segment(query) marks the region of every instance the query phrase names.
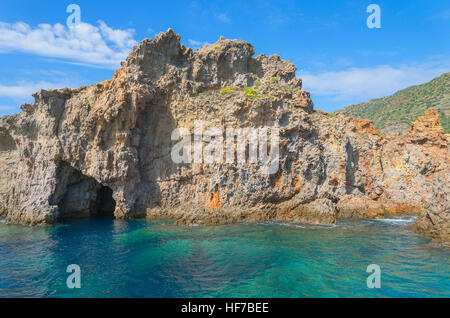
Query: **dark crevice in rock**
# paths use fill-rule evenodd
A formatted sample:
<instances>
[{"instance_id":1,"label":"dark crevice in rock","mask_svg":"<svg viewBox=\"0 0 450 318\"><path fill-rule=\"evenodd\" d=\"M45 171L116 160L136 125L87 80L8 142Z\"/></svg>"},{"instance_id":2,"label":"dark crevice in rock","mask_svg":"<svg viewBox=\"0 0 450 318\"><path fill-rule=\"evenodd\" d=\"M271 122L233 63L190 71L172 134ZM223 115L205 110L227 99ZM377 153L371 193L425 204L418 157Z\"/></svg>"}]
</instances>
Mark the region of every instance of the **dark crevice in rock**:
<instances>
[{"instance_id":1,"label":"dark crevice in rock","mask_svg":"<svg viewBox=\"0 0 450 318\"><path fill-rule=\"evenodd\" d=\"M58 220L62 220L80 218L105 217L114 217L114 213L116 205L113 195L112 189L99 183L93 178L85 175L63 162L58 173L58 184L54 198L50 201L55 201L59 211Z\"/></svg>"},{"instance_id":2,"label":"dark crevice in rock","mask_svg":"<svg viewBox=\"0 0 450 318\"><path fill-rule=\"evenodd\" d=\"M345 147L346 155L346 165L345 169L346 173L345 175L346 181L346 193L351 194L356 187L360 192L364 193L364 189L361 185L357 184L356 175L359 170L359 153L357 148L354 148L352 144L348 140Z\"/></svg>"},{"instance_id":3,"label":"dark crevice in rock","mask_svg":"<svg viewBox=\"0 0 450 318\"><path fill-rule=\"evenodd\" d=\"M7 151L16 150L16 144L11 136L7 134L1 134L0 132L0 151Z\"/></svg>"},{"instance_id":4,"label":"dark crevice in rock","mask_svg":"<svg viewBox=\"0 0 450 318\"><path fill-rule=\"evenodd\" d=\"M97 194L98 195L98 199L99 205L98 204L97 214L98 216L107 217L114 217L114 213L116 204L115 200L113 198L113 192L111 188L102 185Z\"/></svg>"}]
</instances>

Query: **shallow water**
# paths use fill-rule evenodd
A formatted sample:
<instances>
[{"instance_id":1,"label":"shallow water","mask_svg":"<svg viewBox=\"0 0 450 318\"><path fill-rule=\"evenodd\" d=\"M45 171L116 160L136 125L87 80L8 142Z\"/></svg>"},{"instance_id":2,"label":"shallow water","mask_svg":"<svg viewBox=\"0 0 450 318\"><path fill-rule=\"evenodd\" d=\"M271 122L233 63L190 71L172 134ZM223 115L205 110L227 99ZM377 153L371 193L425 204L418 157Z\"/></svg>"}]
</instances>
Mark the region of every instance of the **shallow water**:
<instances>
[{"instance_id":1,"label":"shallow water","mask_svg":"<svg viewBox=\"0 0 450 318\"><path fill-rule=\"evenodd\" d=\"M272 224L184 227L177 227L165 222L152 223L141 220L124 221L104 219L85 220L47 228L32 228L7 225L0 222L0 297L291 297L450 297L450 252L429 245L428 240L411 232L407 228L414 222L410 217L391 220L342 220L335 226L296 226L284 224ZM68 289L66 284L68 264L78 264L81 268L81 289ZM365 272L370 263L381 266L381 289L367 289L366 279L371 274Z\"/></svg>"}]
</instances>

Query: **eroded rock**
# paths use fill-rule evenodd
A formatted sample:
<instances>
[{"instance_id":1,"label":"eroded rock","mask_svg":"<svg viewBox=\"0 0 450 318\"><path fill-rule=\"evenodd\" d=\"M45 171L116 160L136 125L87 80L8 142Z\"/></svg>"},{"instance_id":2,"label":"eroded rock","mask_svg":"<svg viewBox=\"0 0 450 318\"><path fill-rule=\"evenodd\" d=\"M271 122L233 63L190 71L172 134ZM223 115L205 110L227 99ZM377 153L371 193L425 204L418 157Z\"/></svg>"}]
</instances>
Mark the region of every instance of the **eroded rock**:
<instances>
[{"instance_id":1,"label":"eroded rock","mask_svg":"<svg viewBox=\"0 0 450 318\"><path fill-rule=\"evenodd\" d=\"M114 207L115 218L174 218L180 224L199 224L267 221L276 220L285 222L334 223L337 217L380 217L390 214L409 212L422 213L417 228L423 233L442 233L431 236L447 241L448 211L445 207L427 208L426 203L438 201L443 192L448 197L448 138L439 127L439 118L431 111L411 127L409 134L403 137L381 137L370 121L314 111L309 93L302 89L302 80L296 77L294 65L276 55L255 57L252 45L244 41L223 39L194 51L181 45L179 36L170 30L136 46L112 79L87 87L36 92L34 104L22 105L23 113L0 119L0 162L1 166L0 211L9 222L34 225L53 223L66 216L77 217L90 217L102 206ZM280 161L278 173L270 175L258 173L261 164L175 164L171 158L172 142L171 135L174 128L187 128L192 133L196 119L207 123L204 128L217 127L225 131L227 127L274 127L280 129ZM108 202L101 205L101 189L109 189ZM440 222L424 221L439 216Z\"/></svg>"}]
</instances>

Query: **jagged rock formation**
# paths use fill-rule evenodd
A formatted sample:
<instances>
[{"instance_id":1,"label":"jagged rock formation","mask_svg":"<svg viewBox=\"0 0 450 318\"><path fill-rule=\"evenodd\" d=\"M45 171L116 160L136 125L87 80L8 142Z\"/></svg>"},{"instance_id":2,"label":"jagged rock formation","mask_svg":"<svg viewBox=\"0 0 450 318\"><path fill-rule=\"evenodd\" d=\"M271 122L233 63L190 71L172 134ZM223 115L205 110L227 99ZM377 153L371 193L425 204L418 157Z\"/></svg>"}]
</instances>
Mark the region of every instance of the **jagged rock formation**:
<instances>
[{"instance_id":1,"label":"jagged rock formation","mask_svg":"<svg viewBox=\"0 0 450 318\"><path fill-rule=\"evenodd\" d=\"M334 223L338 217L378 217L398 213L422 213L419 221L429 214L434 221L418 223L416 229L444 242L449 238L440 228L449 228L448 171L448 140L443 132L422 124L436 114L426 113L406 137L381 137L370 121L315 111L308 92L303 91L301 79L295 77L295 66L276 55L253 57L254 48L244 41L221 39L196 51L180 46L180 37L170 30L144 42L133 50L111 80L78 89L42 90L35 94L35 103L22 105L22 114L2 117L0 129L0 162L2 166L0 196L0 211L8 222L37 225L56 222L67 217L84 217L102 213L113 213L118 218L173 218L182 224L277 220L285 222ZM280 164L278 172L271 175L258 173L261 164L204 163L176 164L171 160L172 130L181 127L194 131L194 120L202 120L209 127L276 127L280 129ZM433 208L425 207L434 202Z\"/></svg>"}]
</instances>

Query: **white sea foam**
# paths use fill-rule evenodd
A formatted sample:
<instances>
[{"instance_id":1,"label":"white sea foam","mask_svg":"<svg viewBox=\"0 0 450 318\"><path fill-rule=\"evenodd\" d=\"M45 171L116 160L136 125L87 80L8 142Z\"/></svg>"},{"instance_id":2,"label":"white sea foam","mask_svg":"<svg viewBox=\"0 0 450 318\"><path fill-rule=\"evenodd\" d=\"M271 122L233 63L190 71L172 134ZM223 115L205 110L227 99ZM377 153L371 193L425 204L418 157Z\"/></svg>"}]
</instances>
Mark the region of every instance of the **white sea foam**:
<instances>
[{"instance_id":1,"label":"white sea foam","mask_svg":"<svg viewBox=\"0 0 450 318\"><path fill-rule=\"evenodd\" d=\"M383 222L391 224L411 224L415 222L416 217L410 217L406 218L402 218L386 219L373 219L376 221Z\"/></svg>"},{"instance_id":2,"label":"white sea foam","mask_svg":"<svg viewBox=\"0 0 450 318\"><path fill-rule=\"evenodd\" d=\"M296 224L283 222L269 221L262 224L271 225L276 225L292 227L306 229L314 229L318 228L323 229L333 228L337 227L337 224L320 224L302 225Z\"/></svg>"}]
</instances>

